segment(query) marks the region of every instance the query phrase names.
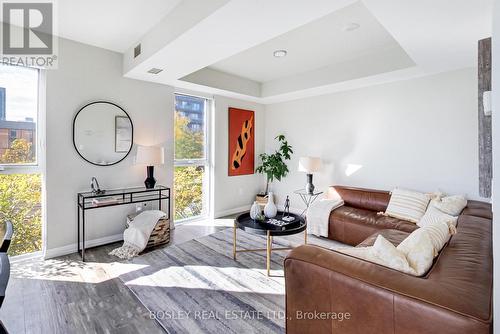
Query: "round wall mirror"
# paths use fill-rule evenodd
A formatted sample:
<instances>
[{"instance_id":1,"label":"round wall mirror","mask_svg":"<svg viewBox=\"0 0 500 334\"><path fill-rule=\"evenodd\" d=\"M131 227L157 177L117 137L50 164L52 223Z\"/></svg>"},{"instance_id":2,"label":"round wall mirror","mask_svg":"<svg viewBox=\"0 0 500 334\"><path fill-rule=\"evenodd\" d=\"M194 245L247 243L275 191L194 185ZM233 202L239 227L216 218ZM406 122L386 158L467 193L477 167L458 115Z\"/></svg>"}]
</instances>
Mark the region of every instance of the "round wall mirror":
<instances>
[{"instance_id":1,"label":"round wall mirror","mask_svg":"<svg viewBox=\"0 0 500 334\"><path fill-rule=\"evenodd\" d=\"M115 104L110 102L99 101L90 103L81 108L75 116L73 123L73 143L76 150L83 159L92 164L100 166L106 166L113 165L121 161L130 153L133 143L133 124L128 114L122 108Z\"/></svg>"}]
</instances>

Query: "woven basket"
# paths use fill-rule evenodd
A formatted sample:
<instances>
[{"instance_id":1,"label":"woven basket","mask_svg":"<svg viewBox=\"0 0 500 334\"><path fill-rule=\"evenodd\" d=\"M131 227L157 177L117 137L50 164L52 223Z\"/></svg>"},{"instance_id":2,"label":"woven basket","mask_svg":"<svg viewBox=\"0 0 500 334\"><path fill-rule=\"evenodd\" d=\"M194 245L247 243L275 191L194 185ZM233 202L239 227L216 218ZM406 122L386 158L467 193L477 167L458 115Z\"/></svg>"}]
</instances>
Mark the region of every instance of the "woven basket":
<instances>
[{"instance_id":1,"label":"woven basket","mask_svg":"<svg viewBox=\"0 0 500 334\"><path fill-rule=\"evenodd\" d=\"M266 204L267 204L268 198L264 195L256 195L256 200L258 204L259 204L262 209L263 209Z\"/></svg>"},{"instance_id":2,"label":"woven basket","mask_svg":"<svg viewBox=\"0 0 500 334\"><path fill-rule=\"evenodd\" d=\"M155 247L169 243L170 239L170 220L166 218L160 218L158 222L152 232L148 241L146 248ZM132 214L127 216L127 220L126 227L128 228L130 223L138 214Z\"/></svg>"}]
</instances>

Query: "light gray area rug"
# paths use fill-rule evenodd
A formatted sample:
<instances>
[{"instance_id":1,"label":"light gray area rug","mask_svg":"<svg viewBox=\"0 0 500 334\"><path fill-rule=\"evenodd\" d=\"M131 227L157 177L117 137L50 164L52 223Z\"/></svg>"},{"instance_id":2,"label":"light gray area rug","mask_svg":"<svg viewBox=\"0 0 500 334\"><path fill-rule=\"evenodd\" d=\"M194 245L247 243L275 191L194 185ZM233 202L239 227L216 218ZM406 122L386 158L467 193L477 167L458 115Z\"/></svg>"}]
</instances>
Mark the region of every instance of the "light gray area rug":
<instances>
[{"instance_id":1,"label":"light gray area rug","mask_svg":"<svg viewBox=\"0 0 500 334\"><path fill-rule=\"evenodd\" d=\"M121 273L116 274L147 308L168 333L285 333L285 295L283 269L282 264L287 251L276 251L272 253L271 276L266 276L265 265L266 261L265 252L250 252L238 253L236 262L232 257L232 228L210 235L148 253L121 264ZM265 248L265 237L253 235L238 229L238 248ZM273 247L297 246L303 243L303 233L284 238L274 237ZM342 244L312 237L309 242L330 248L335 248Z\"/></svg>"}]
</instances>

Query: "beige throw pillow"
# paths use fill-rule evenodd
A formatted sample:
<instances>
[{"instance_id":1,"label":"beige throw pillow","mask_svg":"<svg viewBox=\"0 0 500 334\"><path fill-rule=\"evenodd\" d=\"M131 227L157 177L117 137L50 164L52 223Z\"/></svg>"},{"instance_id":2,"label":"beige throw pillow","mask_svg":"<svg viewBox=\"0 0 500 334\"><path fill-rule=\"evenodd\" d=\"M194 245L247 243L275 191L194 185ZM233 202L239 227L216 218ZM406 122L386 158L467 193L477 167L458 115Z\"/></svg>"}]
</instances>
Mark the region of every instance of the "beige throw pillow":
<instances>
[{"instance_id":1,"label":"beige throw pillow","mask_svg":"<svg viewBox=\"0 0 500 334\"><path fill-rule=\"evenodd\" d=\"M372 262L383 266L403 272L413 275L417 274L410 266L404 254L400 251L391 243L385 239L382 235L379 234L373 246L365 247L342 248L336 250L339 252Z\"/></svg>"},{"instance_id":2,"label":"beige throw pillow","mask_svg":"<svg viewBox=\"0 0 500 334\"><path fill-rule=\"evenodd\" d=\"M378 236L371 250L372 255L379 259L389 267L406 273L415 274L415 271L410 266L404 254L400 251L390 242L381 235Z\"/></svg>"},{"instance_id":3,"label":"beige throw pillow","mask_svg":"<svg viewBox=\"0 0 500 334\"><path fill-rule=\"evenodd\" d=\"M467 201L465 197L461 195L456 195L454 196L449 196L434 200L431 203L434 207L447 214L454 216L459 216L462 211L467 205Z\"/></svg>"},{"instance_id":4,"label":"beige throw pillow","mask_svg":"<svg viewBox=\"0 0 500 334\"><path fill-rule=\"evenodd\" d=\"M448 241L453 233L454 225L449 219L444 220L433 220L424 226L414 231L396 247L381 235L378 235L374 245L370 247L359 247L340 249L337 251L375 263L409 274L416 276L421 276L427 273L432 265L433 260Z\"/></svg>"},{"instance_id":5,"label":"beige throw pillow","mask_svg":"<svg viewBox=\"0 0 500 334\"><path fill-rule=\"evenodd\" d=\"M432 200L431 203L428 208L426 212L419 222L416 224L420 227L424 227L433 223L441 221L442 222L451 223L455 226L456 226L458 218L451 215L445 213L436 208L433 204Z\"/></svg>"},{"instance_id":6,"label":"beige throw pillow","mask_svg":"<svg viewBox=\"0 0 500 334\"><path fill-rule=\"evenodd\" d=\"M409 264L413 269L417 276L422 276L428 271L432 264L434 257L434 248L431 240L428 234L423 231L423 228L420 228L410 234L397 248L400 251L404 254Z\"/></svg>"},{"instance_id":7,"label":"beige throw pillow","mask_svg":"<svg viewBox=\"0 0 500 334\"><path fill-rule=\"evenodd\" d=\"M401 189L394 189L391 194L391 197L385 213L388 216L416 223L418 223L426 211L430 199L429 195L413 191Z\"/></svg>"},{"instance_id":8,"label":"beige throw pillow","mask_svg":"<svg viewBox=\"0 0 500 334\"><path fill-rule=\"evenodd\" d=\"M448 219L442 220L430 220L429 223L413 232L404 240L398 245L397 249L401 251L405 254L410 265L418 272L426 271L432 263L434 257L436 257L452 235L456 232L453 222Z\"/></svg>"}]
</instances>

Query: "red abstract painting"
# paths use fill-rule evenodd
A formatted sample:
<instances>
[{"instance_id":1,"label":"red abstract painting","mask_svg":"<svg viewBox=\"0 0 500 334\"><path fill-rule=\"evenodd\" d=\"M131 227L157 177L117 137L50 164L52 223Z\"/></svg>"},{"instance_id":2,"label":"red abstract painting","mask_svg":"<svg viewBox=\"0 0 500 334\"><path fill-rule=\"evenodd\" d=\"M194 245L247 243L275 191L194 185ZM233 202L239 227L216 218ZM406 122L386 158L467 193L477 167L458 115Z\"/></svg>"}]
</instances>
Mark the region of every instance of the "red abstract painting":
<instances>
[{"instance_id":1,"label":"red abstract painting","mask_svg":"<svg viewBox=\"0 0 500 334\"><path fill-rule=\"evenodd\" d=\"M255 128L254 111L234 108L230 107L228 111L229 117L229 157L228 175L231 176L254 174L254 165L255 141L254 136Z\"/></svg>"}]
</instances>

